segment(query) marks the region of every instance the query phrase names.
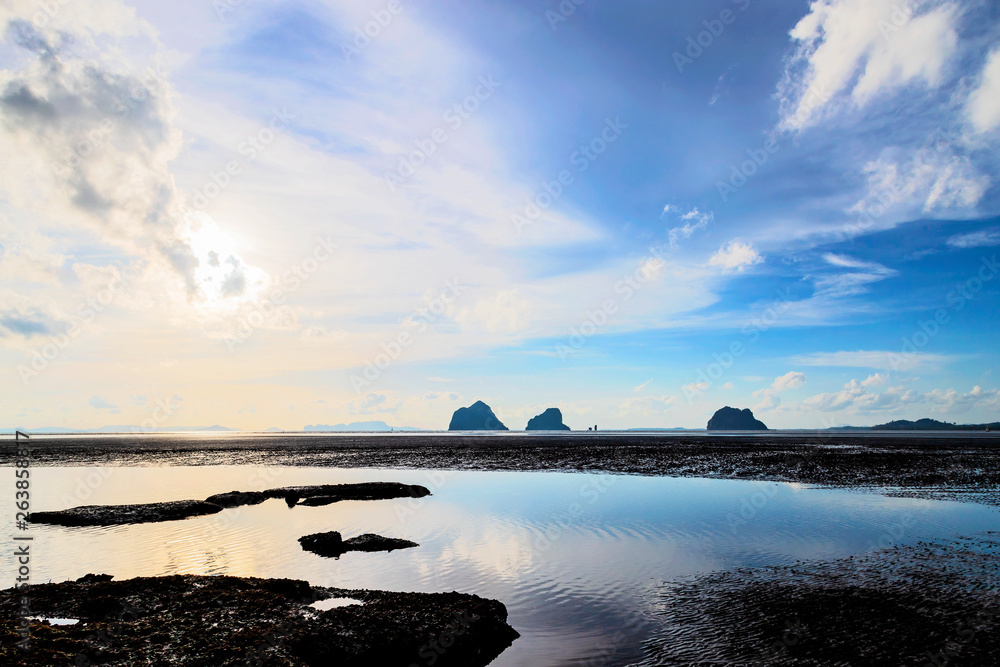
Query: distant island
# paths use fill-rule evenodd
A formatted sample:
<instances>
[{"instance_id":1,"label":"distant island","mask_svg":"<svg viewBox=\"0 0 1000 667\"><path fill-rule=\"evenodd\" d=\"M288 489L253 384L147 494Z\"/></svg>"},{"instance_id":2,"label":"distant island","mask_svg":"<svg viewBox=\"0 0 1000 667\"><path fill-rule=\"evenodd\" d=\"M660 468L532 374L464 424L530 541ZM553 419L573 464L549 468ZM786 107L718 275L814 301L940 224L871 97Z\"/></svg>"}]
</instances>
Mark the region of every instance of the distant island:
<instances>
[{"instance_id":1,"label":"distant island","mask_svg":"<svg viewBox=\"0 0 1000 667\"><path fill-rule=\"evenodd\" d=\"M717 411L708 422L707 427L707 431L736 431L759 430L768 430L768 427L762 422L756 419L750 409L745 409L741 410L727 406Z\"/></svg>"},{"instance_id":2,"label":"distant island","mask_svg":"<svg viewBox=\"0 0 1000 667\"><path fill-rule=\"evenodd\" d=\"M548 408L542 413L530 419L527 424L526 430L531 431L570 431L570 427L564 424L561 412L558 408Z\"/></svg>"},{"instance_id":3,"label":"distant island","mask_svg":"<svg viewBox=\"0 0 1000 667\"><path fill-rule=\"evenodd\" d=\"M862 430L885 431L911 430L916 431L1000 431L1000 421L986 424L971 424L961 425L944 422L928 418L923 418L915 421L903 420L896 420L883 424L867 427L844 426L832 428L828 430Z\"/></svg>"},{"instance_id":4,"label":"distant island","mask_svg":"<svg viewBox=\"0 0 1000 667\"><path fill-rule=\"evenodd\" d=\"M402 431L419 431L423 429L411 427L394 427L389 425L383 421L367 421L365 422L353 422L348 424L326 425L307 425L302 430L306 432L379 432Z\"/></svg>"},{"instance_id":5,"label":"distant island","mask_svg":"<svg viewBox=\"0 0 1000 667\"><path fill-rule=\"evenodd\" d=\"M473 405L456 410L449 425L448 431L477 431L481 430L496 431L505 431L509 430L495 415L490 407L482 401L477 401Z\"/></svg>"}]
</instances>

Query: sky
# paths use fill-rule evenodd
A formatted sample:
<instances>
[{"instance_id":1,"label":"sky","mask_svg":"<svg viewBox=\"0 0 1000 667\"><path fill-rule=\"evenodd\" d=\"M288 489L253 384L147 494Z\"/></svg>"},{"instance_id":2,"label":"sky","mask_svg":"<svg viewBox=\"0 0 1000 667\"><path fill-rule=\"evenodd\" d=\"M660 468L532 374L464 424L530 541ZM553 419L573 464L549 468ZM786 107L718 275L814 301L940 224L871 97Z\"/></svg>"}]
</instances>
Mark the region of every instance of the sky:
<instances>
[{"instance_id":1,"label":"sky","mask_svg":"<svg viewBox=\"0 0 1000 667\"><path fill-rule=\"evenodd\" d=\"M123 423L175 428L216 424L249 430L381 420L395 426L445 429L453 410L483 399L512 430L548 407L559 407L571 428L702 427L720 406L748 407L771 428L822 428L928 417L961 424L1000 420L997 332L1000 314L1000 6L986 0L709 0L693 3L630 0L458 1L94 0L7 0L0 9L0 295L0 426L92 428Z\"/></svg>"}]
</instances>

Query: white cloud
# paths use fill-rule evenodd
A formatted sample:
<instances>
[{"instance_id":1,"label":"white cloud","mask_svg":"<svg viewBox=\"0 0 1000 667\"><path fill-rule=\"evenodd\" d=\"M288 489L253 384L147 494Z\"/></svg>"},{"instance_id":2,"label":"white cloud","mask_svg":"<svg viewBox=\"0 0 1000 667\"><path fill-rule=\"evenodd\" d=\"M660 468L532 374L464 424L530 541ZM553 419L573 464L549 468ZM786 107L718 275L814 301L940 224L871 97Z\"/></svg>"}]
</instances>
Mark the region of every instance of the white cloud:
<instances>
[{"instance_id":1,"label":"white cloud","mask_svg":"<svg viewBox=\"0 0 1000 667\"><path fill-rule=\"evenodd\" d=\"M866 292L869 284L880 281L892 276L896 275L896 271L874 262L868 262L842 255L826 253L823 257L828 264L840 268L846 268L855 270L844 273L819 277L816 281L817 294L825 296L842 297L854 295Z\"/></svg>"},{"instance_id":2,"label":"white cloud","mask_svg":"<svg viewBox=\"0 0 1000 667\"><path fill-rule=\"evenodd\" d=\"M864 414L900 410L911 405L926 405L931 413L950 414L966 412L972 409L996 410L1000 405L1000 393L995 389L987 391L976 385L969 393L961 394L952 388L944 390L936 389L925 393L921 393L901 387L892 387L881 393L876 393L868 389L873 384L854 379L847 383L840 392L819 394L803 400L803 406L826 412L845 411Z\"/></svg>"},{"instance_id":3,"label":"white cloud","mask_svg":"<svg viewBox=\"0 0 1000 667\"><path fill-rule=\"evenodd\" d=\"M714 221L714 212L703 213L696 207L685 213L681 213L681 210L669 204L664 207L664 214L670 213L677 214L679 218L684 224L681 226L672 228L668 230L669 245L672 249L677 247L679 241L691 238L695 233L708 227L710 223Z\"/></svg>"},{"instance_id":4,"label":"white cloud","mask_svg":"<svg viewBox=\"0 0 1000 667\"><path fill-rule=\"evenodd\" d=\"M1000 228L993 228L975 232L953 236L946 240L948 246L961 249L983 247L990 247L1000 245Z\"/></svg>"},{"instance_id":5,"label":"white cloud","mask_svg":"<svg viewBox=\"0 0 1000 667\"><path fill-rule=\"evenodd\" d=\"M763 262L764 258L749 244L735 239L730 241L712 256L708 266L719 267L725 270L734 270L742 271L746 268Z\"/></svg>"},{"instance_id":6,"label":"white cloud","mask_svg":"<svg viewBox=\"0 0 1000 667\"><path fill-rule=\"evenodd\" d=\"M847 211L864 216L876 222L870 232L882 227L890 227L901 218L911 217L920 213L941 213L951 211L969 212L975 208L991 184L989 176L980 173L968 157L957 154L950 144L940 142L932 146L921 148L910 157L899 157L899 149L887 149L882 156L865 164L861 171L866 175L868 193Z\"/></svg>"},{"instance_id":7,"label":"white cloud","mask_svg":"<svg viewBox=\"0 0 1000 667\"><path fill-rule=\"evenodd\" d=\"M861 382L861 386L865 387L880 386L886 383L888 379L886 375L877 373L867 377L866 379Z\"/></svg>"},{"instance_id":8,"label":"white cloud","mask_svg":"<svg viewBox=\"0 0 1000 667\"><path fill-rule=\"evenodd\" d=\"M810 11L789 33L798 48L788 63L784 80L779 89L782 105L782 128L792 130L800 130L815 123L834 107L840 105L863 107L876 97L902 87L918 83L932 89L942 84L944 68L956 52L958 40L955 26L961 12L958 5L952 2L919 3L914 0L815 0L810 7Z\"/></svg>"},{"instance_id":9,"label":"white cloud","mask_svg":"<svg viewBox=\"0 0 1000 667\"><path fill-rule=\"evenodd\" d=\"M780 377L776 378L771 387L777 391L792 390L801 387L806 381L807 377L804 373L792 371Z\"/></svg>"},{"instance_id":10,"label":"white cloud","mask_svg":"<svg viewBox=\"0 0 1000 667\"><path fill-rule=\"evenodd\" d=\"M967 102L966 111L968 117L974 128L981 133L988 132L1000 127L1000 47L993 50L989 55L984 66L979 84L970 96Z\"/></svg>"},{"instance_id":11,"label":"white cloud","mask_svg":"<svg viewBox=\"0 0 1000 667\"><path fill-rule=\"evenodd\" d=\"M913 352L904 353L898 350L890 351L863 351L843 351L811 354L792 357L788 361L796 365L830 367L868 368L881 370L908 371L921 366L937 366L946 364L956 359L953 355L931 353Z\"/></svg>"},{"instance_id":12,"label":"white cloud","mask_svg":"<svg viewBox=\"0 0 1000 667\"><path fill-rule=\"evenodd\" d=\"M783 391L798 389L805 384L807 377L804 373L794 371L790 371L784 375L776 378L770 387L756 391L752 394L756 397L762 399L760 403L755 406L755 409L768 410L775 408L782 402L778 394Z\"/></svg>"}]
</instances>

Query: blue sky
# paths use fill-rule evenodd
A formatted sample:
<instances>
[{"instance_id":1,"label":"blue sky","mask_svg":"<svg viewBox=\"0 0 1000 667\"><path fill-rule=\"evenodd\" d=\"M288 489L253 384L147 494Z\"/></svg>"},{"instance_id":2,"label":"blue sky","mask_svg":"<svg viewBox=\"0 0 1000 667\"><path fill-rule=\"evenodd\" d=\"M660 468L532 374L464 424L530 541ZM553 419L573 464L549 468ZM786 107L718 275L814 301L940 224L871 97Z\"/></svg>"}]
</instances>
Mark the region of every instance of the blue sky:
<instances>
[{"instance_id":1,"label":"blue sky","mask_svg":"<svg viewBox=\"0 0 1000 667\"><path fill-rule=\"evenodd\" d=\"M955 422L995 421L1000 410L997 369L1000 97L1000 15L990 2L823 0L815 2L405 2L80 2L47 11L19 0L0 10L0 147L8 157L0 168L0 355L11 376L0 393L4 426L224 425L249 429L380 419L395 425L442 428L456 408L484 399L512 429L549 406L559 406L572 427L701 427L721 405L749 407L772 428L818 428L928 416Z\"/></svg>"}]
</instances>

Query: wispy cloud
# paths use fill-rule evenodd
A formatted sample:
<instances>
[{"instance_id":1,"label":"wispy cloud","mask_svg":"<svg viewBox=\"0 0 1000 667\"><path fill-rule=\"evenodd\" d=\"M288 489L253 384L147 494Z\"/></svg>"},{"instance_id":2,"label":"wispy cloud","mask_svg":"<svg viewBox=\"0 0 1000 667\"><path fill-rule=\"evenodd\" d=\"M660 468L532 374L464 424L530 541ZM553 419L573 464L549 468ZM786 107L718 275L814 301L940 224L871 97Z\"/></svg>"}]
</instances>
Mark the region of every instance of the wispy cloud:
<instances>
[{"instance_id":1,"label":"wispy cloud","mask_svg":"<svg viewBox=\"0 0 1000 667\"><path fill-rule=\"evenodd\" d=\"M861 368L866 368L882 370L906 371L925 366L943 366L961 358L957 355L917 352L912 352L902 356L898 350L891 351L860 350L816 353L791 357L787 361L792 364L806 366Z\"/></svg>"},{"instance_id":2,"label":"wispy cloud","mask_svg":"<svg viewBox=\"0 0 1000 667\"><path fill-rule=\"evenodd\" d=\"M954 248L967 249L967 248L990 247L1000 245L1000 228L992 228L984 230L953 236L947 239L947 245Z\"/></svg>"}]
</instances>

